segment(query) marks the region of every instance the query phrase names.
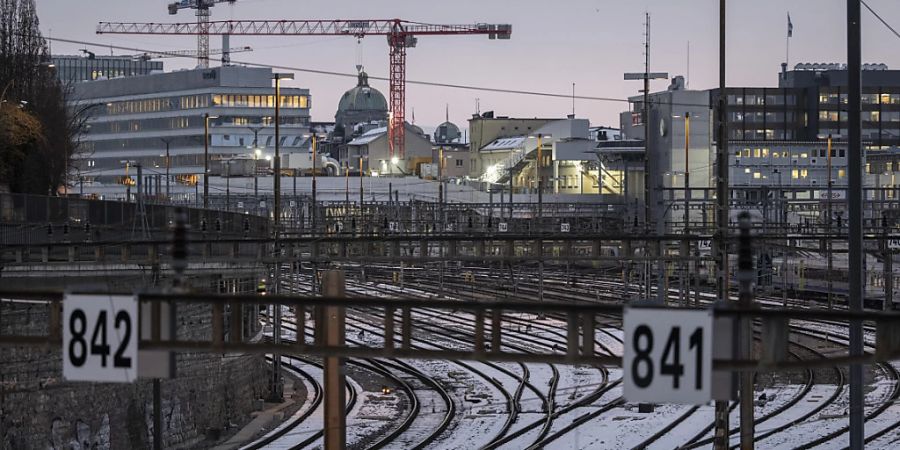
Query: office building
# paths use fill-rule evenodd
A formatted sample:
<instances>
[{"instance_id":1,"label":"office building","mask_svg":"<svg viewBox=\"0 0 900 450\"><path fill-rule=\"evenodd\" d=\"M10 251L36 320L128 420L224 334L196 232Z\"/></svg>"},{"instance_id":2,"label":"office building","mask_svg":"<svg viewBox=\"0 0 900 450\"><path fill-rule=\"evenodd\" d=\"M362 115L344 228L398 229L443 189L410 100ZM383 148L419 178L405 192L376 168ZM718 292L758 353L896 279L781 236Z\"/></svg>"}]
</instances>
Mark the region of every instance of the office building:
<instances>
[{"instance_id":1,"label":"office building","mask_svg":"<svg viewBox=\"0 0 900 450\"><path fill-rule=\"evenodd\" d=\"M74 55L53 55L51 59L58 77L64 85L77 82L99 80L126 77L134 77L163 72L163 62L129 56L105 56L87 52L84 56Z\"/></svg>"},{"instance_id":2,"label":"office building","mask_svg":"<svg viewBox=\"0 0 900 450\"><path fill-rule=\"evenodd\" d=\"M274 115L275 99L271 69L229 66L209 69L188 70L142 76L76 83L71 107L87 117L87 132L81 138L81 148L75 159L72 183L77 191L121 198L136 181L134 165L140 164L153 192L164 194L166 185L175 199L186 199L196 194L204 169L205 116L209 114L209 168L212 175L224 174L223 161L238 157L251 157L261 162L274 157ZM286 169L301 167L309 157L309 113L311 104L308 90L290 87L287 81L282 81L280 102L282 167Z\"/></svg>"}]
</instances>

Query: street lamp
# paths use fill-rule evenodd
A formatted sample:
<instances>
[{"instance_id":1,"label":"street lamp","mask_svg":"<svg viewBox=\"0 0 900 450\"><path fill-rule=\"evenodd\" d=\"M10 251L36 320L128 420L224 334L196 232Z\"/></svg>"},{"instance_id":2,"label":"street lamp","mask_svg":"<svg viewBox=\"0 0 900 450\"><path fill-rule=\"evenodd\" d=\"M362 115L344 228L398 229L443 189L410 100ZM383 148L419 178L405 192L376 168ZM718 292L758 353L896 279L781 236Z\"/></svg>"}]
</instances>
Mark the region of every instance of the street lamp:
<instances>
[{"instance_id":1,"label":"street lamp","mask_svg":"<svg viewBox=\"0 0 900 450\"><path fill-rule=\"evenodd\" d=\"M311 185L312 189L312 212L311 216L313 229L316 230L316 216L317 194L317 182L316 178L317 166L317 133L311 133L308 135L304 135L311 138L312 164L312 181Z\"/></svg>"},{"instance_id":2,"label":"street lamp","mask_svg":"<svg viewBox=\"0 0 900 450\"><path fill-rule=\"evenodd\" d=\"M281 203L281 186L280 177L281 173L280 148L280 105L281 101L280 88L281 80L293 80L295 76L291 73L273 73L272 78L275 82L275 118L275 141L274 164L274 204L275 236L277 237L280 225Z\"/></svg>"},{"instance_id":3,"label":"street lamp","mask_svg":"<svg viewBox=\"0 0 900 450\"><path fill-rule=\"evenodd\" d=\"M253 147L254 161L254 198L258 197L258 161L261 154L261 150L258 145L258 133L264 127L261 126L257 127L246 127L254 133Z\"/></svg>"},{"instance_id":4,"label":"street lamp","mask_svg":"<svg viewBox=\"0 0 900 450\"><path fill-rule=\"evenodd\" d=\"M540 133L535 136L529 136L530 139L536 137L537 141L537 162L535 174L537 188L538 190L538 217L542 217L542 204L543 182L541 175L542 165L543 161L542 156L542 140L545 135ZM547 137L552 136L548 134Z\"/></svg>"},{"instance_id":5,"label":"street lamp","mask_svg":"<svg viewBox=\"0 0 900 450\"><path fill-rule=\"evenodd\" d=\"M165 144L166 148L165 156L166 180L166 198L167 204L170 200L170 139L160 138L161 141Z\"/></svg>"},{"instance_id":6,"label":"street lamp","mask_svg":"<svg viewBox=\"0 0 900 450\"><path fill-rule=\"evenodd\" d=\"M390 169L390 175L393 176L393 167L399 163L399 159L397 156L393 156L390 160L391 164Z\"/></svg>"},{"instance_id":7,"label":"street lamp","mask_svg":"<svg viewBox=\"0 0 900 450\"><path fill-rule=\"evenodd\" d=\"M203 201L204 210L208 208L209 184L209 156L208 151L210 135L209 134L209 119L216 119L220 116L212 116L208 113L204 113L204 165L203 182L204 186Z\"/></svg>"}]
</instances>

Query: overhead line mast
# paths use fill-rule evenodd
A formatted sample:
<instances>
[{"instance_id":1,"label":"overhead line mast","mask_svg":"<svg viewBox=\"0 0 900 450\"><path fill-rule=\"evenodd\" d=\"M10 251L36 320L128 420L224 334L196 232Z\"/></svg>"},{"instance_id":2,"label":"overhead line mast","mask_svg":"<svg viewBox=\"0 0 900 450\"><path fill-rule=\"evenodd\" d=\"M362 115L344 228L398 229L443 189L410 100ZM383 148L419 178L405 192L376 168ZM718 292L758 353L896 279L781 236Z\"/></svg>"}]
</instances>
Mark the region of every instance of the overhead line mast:
<instances>
[{"instance_id":1,"label":"overhead line mast","mask_svg":"<svg viewBox=\"0 0 900 450\"><path fill-rule=\"evenodd\" d=\"M373 35L386 36L390 49L390 65L389 76L391 113L389 130L390 142L390 155L403 158L405 154L405 128L406 49L416 46L417 36L458 35L487 35L491 39L510 39L512 26L508 24L471 24L465 25L431 24L395 19L363 20L241 20L201 22L198 10L198 23L125 23L101 22L97 28L97 34L188 35L206 36L208 48L208 35L345 36L360 38ZM228 0L182 0L178 5L185 3L206 5L207 11L210 4Z\"/></svg>"}]
</instances>

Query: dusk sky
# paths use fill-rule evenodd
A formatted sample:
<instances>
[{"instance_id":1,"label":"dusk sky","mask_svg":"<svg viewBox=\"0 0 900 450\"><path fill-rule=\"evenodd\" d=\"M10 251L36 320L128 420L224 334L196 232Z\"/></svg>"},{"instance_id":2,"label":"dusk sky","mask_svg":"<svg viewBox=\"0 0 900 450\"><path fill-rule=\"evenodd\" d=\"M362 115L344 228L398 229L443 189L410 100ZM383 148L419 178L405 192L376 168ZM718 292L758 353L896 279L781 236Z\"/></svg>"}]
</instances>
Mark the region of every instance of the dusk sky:
<instances>
[{"instance_id":1,"label":"dusk sky","mask_svg":"<svg viewBox=\"0 0 900 450\"><path fill-rule=\"evenodd\" d=\"M479 36L443 36L419 38L418 46L408 51L407 79L568 94L576 82L576 95L622 98L637 94L641 82L623 81L623 72L641 72L644 11L651 12L651 69L676 75L687 73L687 45L690 40L690 88L704 89L718 86L718 0L556 0L459 0L447 1L397 0L239 0L232 6L224 4L212 8L212 20L243 19L351 19L394 18L433 23L512 23L512 40L492 40ZM729 2L728 84L773 87L785 55L786 15L789 10L794 27L789 62L845 62L845 0L758 0ZM95 35L97 21L150 22L194 22L193 11L185 10L174 16L167 14L166 0L37 0L44 35L155 50L195 49L196 37ZM561 117L571 112L571 100L411 85L407 89L407 118L415 110L416 124L428 127L443 122L445 105L449 103L450 119L464 127L479 98L481 111L494 110L499 115ZM255 52L234 54L233 60L352 73L357 63L358 43L352 37L236 37L232 37L231 46L251 45ZM339 96L356 83L354 79L297 72L293 86L309 88L313 97L312 120L332 120ZM863 8L863 61L886 63L891 69L900 69L900 40ZM576 115L589 118L594 125L618 125L617 113L628 107L620 102L577 100ZM387 76L388 48L384 37L368 37L360 43L362 60L371 76ZM896 28L900 28L900 3L895 0L867 0L868 4ZM164 59L167 70L195 66L195 59ZM75 54L82 45L53 43L54 54ZM387 96L387 81L371 83ZM220 37L212 36L210 48L221 47ZM667 81L656 81L651 89L664 89ZM94 47L91 51L108 54L110 50Z\"/></svg>"}]
</instances>

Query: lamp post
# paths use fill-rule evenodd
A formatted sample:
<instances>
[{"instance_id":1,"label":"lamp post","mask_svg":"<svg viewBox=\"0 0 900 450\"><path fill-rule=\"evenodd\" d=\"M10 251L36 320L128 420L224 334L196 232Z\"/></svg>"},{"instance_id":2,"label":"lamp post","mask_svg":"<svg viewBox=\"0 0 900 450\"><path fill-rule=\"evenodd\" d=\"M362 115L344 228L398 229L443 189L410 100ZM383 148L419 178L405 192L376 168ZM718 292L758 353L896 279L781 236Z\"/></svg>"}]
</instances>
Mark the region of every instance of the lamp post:
<instances>
[{"instance_id":1,"label":"lamp post","mask_svg":"<svg viewBox=\"0 0 900 450\"><path fill-rule=\"evenodd\" d=\"M203 199L203 206L206 210L209 206L208 202L209 190L209 152L208 154L210 136L209 135L209 120L218 118L218 116L212 116L208 113L204 113L204 165L203 182L204 186Z\"/></svg>"},{"instance_id":2,"label":"lamp post","mask_svg":"<svg viewBox=\"0 0 900 450\"><path fill-rule=\"evenodd\" d=\"M438 173L439 190L438 203L443 204L444 193L443 190L443 177L444 155L444 149L442 145L439 150Z\"/></svg>"},{"instance_id":3,"label":"lamp post","mask_svg":"<svg viewBox=\"0 0 900 450\"><path fill-rule=\"evenodd\" d=\"M165 157L166 179L166 202L168 203L170 200L170 139L160 138L160 140L164 143L166 148Z\"/></svg>"},{"instance_id":4,"label":"lamp post","mask_svg":"<svg viewBox=\"0 0 900 450\"><path fill-rule=\"evenodd\" d=\"M261 126L257 127L246 127L254 133L253 147L254 163L254 200L258 195L258 161L261 151L258 145L258 133L264 127Z\"/></svg>"},{"instance_id":5,"label":"lamp post","mask_svg":"<svg viewBox=\"0 0 900 450\"><path fill-rule=\"evenodd\" d=\"M362 210L364 199L364 193L363 180L364 174L363 157L360 153L359 160L359 179L360 203L359 207L360 209L360 215Z\"/></svg>"},{"instance_id":6,"label":"lamp post","mask_svg":"<svg viewBox=\"0 0 900 450\"><path fill-rule=\"evenodd\" d=\"M280 148L280 105L281 101L280 90L280 83L282 79L291 80L295 79L293 73L275 73L271 76L275 81L275 108L274 112L275 128L274 176L273 184L274 186L274 207L275 235L278 235L280 223L281 205L281 185L280 181L281 171Z\"/></svg>"},{"instance_id":7,"label":"lamp post","mask_svg":"<svg viewBox=\"0 0 900 450\"><path fill-rule=\"evenodd\" d=\"M312 132L311 141L313 165L312 170L312 181L311 185L312 191L312 209L311 214L313 230L316 230L317 220L317 182L316 178L317 166L317 135Z\"/></svg>"},{"instance_id":8,"label":"lamp post","mask_svg":"<svg viewBox=\"0 0 900 450\"><path fill-rule=\"evenodd\" d=\"M281 192L280 178L281 174L280 153L280 105L281 101L280 90L280 80L285 79L293 80L293 74L287 73L273 73L272 77L275 81L275 142L274 165L274 236L275 240L274 247L274 252L278 253L280 249L278 241L280 224ZM271 394L272 399L279 402L283 400L283 391L281 381L281 359L279 353L274 353L273 358L273 373ZM281 343L281 307L277 305L274 308L273 329L273 340L276 345ZM280 290L281 263L276 263L274 273L274 293L278 294Z\"/></svg>"},{"instance_id":9,"label":"lamp post","mask_svg":"<svg viewBox=\"0 0 900 450\"><path fill-rule=\"evenodd\" d=\"M686 112L684 118L685 133L684 170L684 232L687 233L690 222L689 207L691 197L689 177L690 170L689 169L690 164L689 160L690 138L690 112Z\"/></svg>"}]
</instances>

